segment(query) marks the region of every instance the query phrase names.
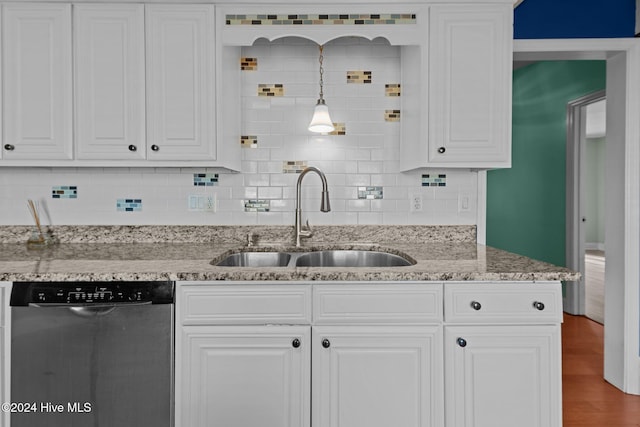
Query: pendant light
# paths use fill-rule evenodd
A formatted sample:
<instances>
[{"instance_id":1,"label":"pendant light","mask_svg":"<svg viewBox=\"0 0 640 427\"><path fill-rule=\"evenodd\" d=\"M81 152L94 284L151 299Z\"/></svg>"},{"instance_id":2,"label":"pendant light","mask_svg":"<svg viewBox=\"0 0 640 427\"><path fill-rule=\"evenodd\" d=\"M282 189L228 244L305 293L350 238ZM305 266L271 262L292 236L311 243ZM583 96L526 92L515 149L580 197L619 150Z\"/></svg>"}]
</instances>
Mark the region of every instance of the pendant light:
<instances>
[{"instance_id":1,"label":"pendant light","mask_svg":"<svg viewBox=\"0 0 640 427\"><path fill-rule=\"evenodd\" d=\"M308 128L309 131L317 133L329 133L335 130L334 126L329 114L328 108L323 97L323 45L319 45L319 61L320 87L319 98L315 107L313 116Z\"/></svg>"}]
</instances>

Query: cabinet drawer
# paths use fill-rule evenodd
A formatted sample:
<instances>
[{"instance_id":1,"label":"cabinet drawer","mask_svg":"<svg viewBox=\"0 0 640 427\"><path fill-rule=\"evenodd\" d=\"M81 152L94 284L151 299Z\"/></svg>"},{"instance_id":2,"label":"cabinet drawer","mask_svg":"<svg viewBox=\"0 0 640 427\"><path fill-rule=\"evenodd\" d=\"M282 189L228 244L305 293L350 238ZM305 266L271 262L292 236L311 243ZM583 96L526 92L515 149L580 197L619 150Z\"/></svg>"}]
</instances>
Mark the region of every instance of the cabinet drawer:
<instances>
[{"instance_id":1,"label":"cabinet drawer","mask_svg":"<svg viewBox=\"0 0 640 427\"><path fill-rule=\"evenodd\" d=\"M311 320L311 285L281 285L266 283L258 285L232 284L217 285L207 284L184 284L178 286L177 305L176 310L178 319L182 325L249 324L309 324Z\"/></svg>"},{"instance_id":2,"label":"cabinet drawer","mask_svg":"<svg viewBox=\"0 0 640 427\"><path fill-rule=\"evenodd\" d=\"M562 299L560 282L530 283L512 282L505 283L446 284L444 289L445 301L444 307L445 313L445 321L451 323L562 323Z\"/></svg>"},{"instance_id":3,"label":"cabinet drawer","mask_svg":"<svg viewBox=\"0 0 640 427\"><path fill-rule=\"evenodd\" d=\"M335 324L347 322L351 324L364 323L432 323L442 321L442 284L424 284L362 284L314 285L313 302L314 324Z\"/></svg>"}]
</instances>

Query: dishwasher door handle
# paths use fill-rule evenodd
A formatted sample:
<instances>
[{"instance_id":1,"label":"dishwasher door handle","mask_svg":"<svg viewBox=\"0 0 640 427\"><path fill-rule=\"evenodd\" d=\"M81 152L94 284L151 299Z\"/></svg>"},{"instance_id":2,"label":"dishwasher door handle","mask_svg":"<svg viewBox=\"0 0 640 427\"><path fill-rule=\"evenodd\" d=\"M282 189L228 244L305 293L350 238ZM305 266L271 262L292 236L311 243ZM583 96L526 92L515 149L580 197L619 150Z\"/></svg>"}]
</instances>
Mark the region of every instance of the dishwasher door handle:
<instances>
[{"instance_id":1,"label":"dishwasher door handle","mask_svg":"<svg viewBox=\"0 0 640 427\"><path fill-rule=\"evenodd\" d=\"M36 308L59 308L63 307L70 308L103 308L122 307L151 305L154 302L150 301L145 301L141 302L121 303L88 304L77 304L55 303L29 303L27 307Z\"/></svg>"},{"instance_id":2,"label":"dishwasher door handle","mask_svg":"<svg viewBox=\"0 0 640 427\"><path fill-rule=\"evenodd\" d=\"M105 316L114 311L118 307L114 305L109 306L72 306L67 308L76 316L88 318L92 317Z\"/></svg>"},{"instance_id":3,"label":"dishwasher door handle","mask_svg":"<svg viewBox=\"0 0 640 427\"><path fill-rule=\"evenodd\" d=\"M119 307L137 307L151 305L152 301L146 301L144 302L131 303L109 304L83 305L63 304L45 304L29 303L28 307L35 308L66 308L75 315L87 318L107 315Z\"/></svg>"}]
</instances>

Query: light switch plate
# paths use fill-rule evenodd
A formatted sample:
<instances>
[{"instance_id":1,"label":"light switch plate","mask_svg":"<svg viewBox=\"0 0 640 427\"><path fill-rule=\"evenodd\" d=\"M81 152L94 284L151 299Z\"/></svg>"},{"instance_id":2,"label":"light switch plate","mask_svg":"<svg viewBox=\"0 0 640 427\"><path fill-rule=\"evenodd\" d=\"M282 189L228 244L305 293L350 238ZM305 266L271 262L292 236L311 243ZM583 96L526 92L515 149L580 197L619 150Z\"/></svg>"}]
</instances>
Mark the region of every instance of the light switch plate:
<instances>
[{"instance_id":1,"label":"light switch plate","mask_svg":"<svg viewBox=\"0 0 640 427\"><path fill-rule=\"evenodd\" d=\"M188 195L188 211L199 211L216 212L216 197L214 193L210 195Z\"/></svg>"}]
</instances>

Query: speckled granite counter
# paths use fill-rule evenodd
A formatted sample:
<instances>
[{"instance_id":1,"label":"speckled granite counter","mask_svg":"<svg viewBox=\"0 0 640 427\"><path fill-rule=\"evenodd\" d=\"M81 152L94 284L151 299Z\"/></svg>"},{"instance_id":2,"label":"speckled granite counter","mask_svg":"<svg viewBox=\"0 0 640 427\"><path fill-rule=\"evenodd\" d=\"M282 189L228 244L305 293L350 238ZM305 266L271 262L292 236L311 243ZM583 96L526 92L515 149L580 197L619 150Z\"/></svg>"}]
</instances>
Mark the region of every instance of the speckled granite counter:
<instances>
[{"instance_id":1,"label":"speckled granite counter","mask_svg":"<svg viewBox=\"0 0 640 427\"><path fill-rule=\"evenodd\" d=\"M32 228L23 226L0 228L0 281L49 281L179 280L202 281L206 280L351 281L490 281L540 281L577 280L580 275L567 269L475 243L475 226L330 226L316 227L314 237L304 243L304 251L322 249L375 249L402 255L416 262L412 266L368 268L288 267L253 268L241 267L219 267L212 264L237 250L246 250L247 234L257 235L257 245L250 250L278 250L297 251L292 245L293 227L277 226L211 226L189 227L178 226L56 227L54 233L62 243L38 249L28 248L25 242Z\"/></svg>"}]
</instances>

